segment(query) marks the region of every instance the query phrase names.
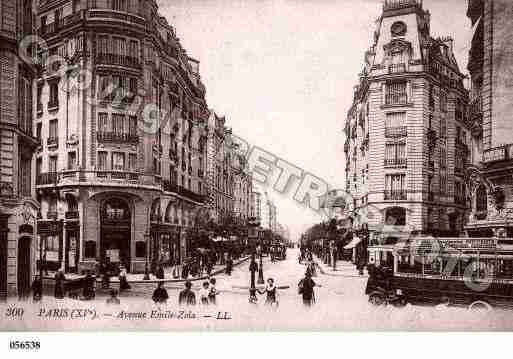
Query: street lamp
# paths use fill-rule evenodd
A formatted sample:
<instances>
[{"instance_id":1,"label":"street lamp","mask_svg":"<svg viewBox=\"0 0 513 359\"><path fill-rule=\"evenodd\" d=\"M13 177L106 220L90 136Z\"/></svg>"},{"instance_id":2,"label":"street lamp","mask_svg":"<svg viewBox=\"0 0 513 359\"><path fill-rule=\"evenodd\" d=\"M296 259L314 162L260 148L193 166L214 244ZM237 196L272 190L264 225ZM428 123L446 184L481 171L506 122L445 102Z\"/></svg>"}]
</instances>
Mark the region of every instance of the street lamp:
<instances>
[{"instance_id":1,"label":"street lamp","mask_svg":"<svg viewBox=\"0 0 513 359\"><path fill-rule=\"evenodd\" d=\"M148 232L143 236L145 237L146 245L146 256L145 271L144 275L143 280L150 280L149 269L149 252L150 254L149 245L149 244L151 236Z\"/></svg>"},{"instance_id":2,"label":"street lamp","mask_svg":"<svg viewBox=\"0 0 513 359\"><path fill-rule=\"evenodd\" d=\"M263 232L259 232L260 240L260 252L259 265L258 284L264 284L263 269L263 242L262 237L260 234Z\"/></svg>"}]
</instances>

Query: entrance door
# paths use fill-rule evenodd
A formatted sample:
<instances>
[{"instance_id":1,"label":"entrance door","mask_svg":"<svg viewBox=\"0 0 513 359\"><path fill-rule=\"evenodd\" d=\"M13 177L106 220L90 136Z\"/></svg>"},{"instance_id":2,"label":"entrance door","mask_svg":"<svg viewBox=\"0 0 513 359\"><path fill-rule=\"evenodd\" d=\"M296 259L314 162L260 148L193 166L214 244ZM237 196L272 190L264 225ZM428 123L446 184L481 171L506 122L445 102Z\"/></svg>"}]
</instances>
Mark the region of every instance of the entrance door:
<instances>
[{"instance_id":1,"label":"entrance door","mask_svg":"<svg viewBox=\"0 0 513 359\"><path fill-rule=\"evenodd\" d=\"M101 234L100 253L101 261L104 263L109 259L111 263L122 264L126 267L127 271L130 271L131 251L131 216L129 208L126 202L120 199L112 199L105 202L101 212Z\"/></svg>"},{"instance_id":2,"label":"entrance door","mask_svg":"<svg viewBox=\"0 0 513 359\"><path fill-rule=\"evenodd\" d=\"M21 237L18 242L18 257L17 262L18 269L17 273L17 277L18 297L23 298L28 297L30 293L31 281L31 239L27 237Z\"/></svg>"}]
</instances>

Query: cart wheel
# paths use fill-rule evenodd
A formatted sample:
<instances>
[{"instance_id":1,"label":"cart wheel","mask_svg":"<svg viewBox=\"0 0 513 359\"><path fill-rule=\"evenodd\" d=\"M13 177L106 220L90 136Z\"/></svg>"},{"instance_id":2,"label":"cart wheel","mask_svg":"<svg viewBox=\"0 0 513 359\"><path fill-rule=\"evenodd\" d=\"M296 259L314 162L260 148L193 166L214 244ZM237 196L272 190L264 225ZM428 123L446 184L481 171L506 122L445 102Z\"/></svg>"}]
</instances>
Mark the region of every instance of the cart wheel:
<instances>
[{"instance_id":1,"label":"cart wheel","mask_svg":"<svg viewBox=\"0 0 513 359\"><path fill-rule=\"evenodd\" d=\"M385 302L384 294L375 292L376 293L371 293L369 296L369 302L374 305L376 306L380 306L384 304Z\"/></svg>"},{"instance_id":2,"label":"cart wheel","mask_svg":"<svg viewBox=\"0 0 513 359\"><path fill-rule=\"evenodd\" d=\"M477 300L479 301L475 301L469 305L468 309L474 311L490 311L492 308L492 306L488 303L485 301Z\"/></svg>"}]
</instances>

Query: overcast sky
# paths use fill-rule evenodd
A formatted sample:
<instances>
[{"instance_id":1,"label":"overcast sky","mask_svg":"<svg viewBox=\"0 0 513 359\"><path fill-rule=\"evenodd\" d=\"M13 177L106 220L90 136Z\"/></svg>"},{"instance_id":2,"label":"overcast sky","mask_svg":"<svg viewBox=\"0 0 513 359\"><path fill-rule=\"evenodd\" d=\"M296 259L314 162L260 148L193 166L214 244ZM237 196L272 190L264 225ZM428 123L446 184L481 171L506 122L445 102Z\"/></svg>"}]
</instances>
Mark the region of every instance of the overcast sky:
<instances>
[{"instance_id":1,"label":"overcast sky","mask_svg":"<svg viewBox=\"0 0 513 359\"><path fill-rule=\"evenodd\" d=\"M207 102L218 114L227 116L228 126L232 127L235 134L322 178L336 188L344 188L343 124L352 99L352 89L362 68L364 51L370 46L376 20L381 12L382 0L158 0L161 12L176 29L182 43L189 55L199 60L201 76L207 88ZM461 68L465 74L470 40L470 24L466 16L467 0L424 0L424 8L430 9L432 17L431 33L434 37L450 35L454 38L456 54ZM270 191L269 195L274 199L278 207L278 221L288 226L294 237L310 225L321 220L315 213L298 205L290 195L282 195Z\"/></svg>"}]
</instances>

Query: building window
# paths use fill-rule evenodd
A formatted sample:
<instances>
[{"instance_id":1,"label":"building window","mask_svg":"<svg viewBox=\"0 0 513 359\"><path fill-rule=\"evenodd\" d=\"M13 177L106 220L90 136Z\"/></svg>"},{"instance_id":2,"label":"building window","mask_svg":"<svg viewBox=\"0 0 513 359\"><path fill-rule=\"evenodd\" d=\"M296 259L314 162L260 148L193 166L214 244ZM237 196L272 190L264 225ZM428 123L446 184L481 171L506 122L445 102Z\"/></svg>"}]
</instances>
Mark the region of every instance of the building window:
<instances>
[{"instance_id":1,"label":"building window","mask_svg":"<svg viewBox=\"0 0 513 359\"><path fill-rule=\"evenodd\" d=\"M108 120L108 114L106 113L99 113L98 116L98 131L104 133L109 131Z\"/></svg>"},{"instance_id":2,"label":"building window","mask_svg":"<svg viewBox=\"0 0 513 359\"><path fill-rule=\"evenodd\" d=\"M57 171L57 156L50 156L49 159L49 172L52 173L56 173Z\"/></svg>"},{"instance_id":3,"label":"building window","mask_svg":"<svg viewBox=\"0 0 513 359\"><path fill-rule=\"evenodd\" d=\"M112 169L116 171L124 171L125 169L125 154L121 152L112 152Z\"/></svg>"},{"instance_id":4,"label":"building window","mask_svg":"<svg viewBox=\"0 0 513 359\"><path fill-rule=\"evenodd\" d=\"M439 190L440 194L442 194L442 195L447 193L447 177L446 173L440 173L440 177Z\"/></svg>"},{"instance_id":5,"label":"building window","mask_svg":"<svg viewBox=\"0 0 513 359\"><path fill-rule=\"evenodd\" d=\"M70 152L68 152L68 169L71 170L75 169L77 164L76 157L76 152L74 151Z\"/></svg>"},{"instance_id":6,"label":"building window","mask_svg":"<svg viewBox=\"0 0 513 359\"><path fill-rule=\"evenodd\" d=\"M406 225L406 209L401 207L393 207L386 210L386 217L385 219L386 225L393 225L402 226Z\"/></svg>"},{"instance_id":7,"label":"building window","mask_svg":"<svg viewBox=\"0 0 513 359\"><path fill-rule=\"evenodd\" d=\"M447 112L447 94L442 92L440 95L440 110L444 112Z\"/></svg>"},{"instance_id":8,"label":"building window","mask_svg":"<svg viewBox=\"0 0 513 359\"><path fill-rule=\"evenodd\" d=\"M28 80L24 78L20 78L18 85L18 120L19 126L22 131L31 135L32 133L32 89L31 84Z\"/></svg>"},{"instance_id":9,"label":"building window","mask_svg":"<svg viewBox=\"0 0 513 359\"><path fill-rule=\"evenodd\" d=\"M402 81L400 82L390 82L386 84L385 104L390 105L403 104L407 104L407 81Z\"/></svg>"},{"instance_id":10,"label":"building window","mask_svg":"<svg viewBox=\"0 0 513 359\"><path fill-rule=\"evenodd\" d=\"M405 176L404 174L391 174L385 176L385 200L406 200Z\"/></svg>"},{"instance_id":11,"label":"building window","mask_svg":"<svg viewBox=\"0 0 513 359\"><path fill-rule=\"evenodd\" d=\"M107 152L103 151L99 151L101 152L98 152L98 169L101 170L106 170L108 169L107 164Z\"/></svg>"},{"instance_id":12,"label":"building window","mask_svg":"<svg viewBox=\"0 0 513 359\"><path fill-rule=\"evenodd\" d=\"M447 130L447 124L446 120L444 116L441 116L440 119L440 137L442 138L446 138Z\"/></svg>"},{"instance_id":13,"label":"building window","mask_svg":"<svg viewBox=\"0 0 513 359\"><path fill-rule=\"evenodd\" d=\"M115 134L120 135L124 133L124 123L125 117L124 115L114 114L112 116L112 132Z\"/></svg>"},{"instance_id":14,"label":"building window","mask_svg":"<svg viewBox=\"0 0 513 359\"><path fill-rule=\"evenodd\" d=\"M129 119L129 135L133 136L137 135L137 117L135 116L130 116Z\"/></svg>"},{"instance_id":15,"label":"building window","mask_svg":"<svg viewBox=\"0 0 513 359\"><path fill-rule=\"evenodd\" d=\"M48 107L50 109L54 109L59 106L58 91L58 82L56 81L52 81L49 85L49 90L50 88Z\"/></svg>"},{"instance_id":16,"label":"building window","mask_svg":"<svg viewBox=\"0 0 513 359\"><path fill-rule=\"evenodd\" d=\"M128 166L130 171L135 172L137 167L137 154L131 153L130 152L128 159Z\"/></svg>"},{"instance_id":17,"label":"building window","mask_svg":"<svg viewBox=\"0 0 513 359\"><path fill-rule=\"evenodd\" d=\"M111 0L111 5L113 10L127 12L127 1L129 0Z\"/></svg>"},{"instance_id":18,"label":"building window","mask_svg":"<svg viewBox=\"0 0 513 359\"><path fill-rule=\"evenodd\" d=\"M18 178L20 185L19 194L23 197L27 197L31 196L31 157L26 158L26 157L22 155L19 162L20 169L19 170L19 178Z\"/></svg>"},{"instance_id":19,"label":"building window","mask_svg":"<svg viewBox=\"0 0 513 359\"><path fill-rule=\"evenodd\" d=\"M58 123L57 119L53 119L49 121L49 141L52 142L56 141L58 137Z\"/></svg>"},{"instance_id":20,"label":"building window","mask_svg":"<svg viewBox=\"0 0 513 359\"><path fill-rule=\"evenodd\" d=\"M394 113L387 113L385 121L385 133L386 137L403 137L407 135L406 120L406 112L396 112Z\"/></svg>"},{"instance_id":21,"label":"building window","mask_svg":"<svg viewBox=\"0 0 513 359\"><path fill-rule=\"evenodd\" d=\"M484 185L480 185L477 190L476 193L476 212L478 213L483 212L481 213L487 212L487 203L488 205L487 193L486 189Z\"/></svg>"},{"instance_id":22,"label":"building window","mask_svg":"<svg viewBox=\"0 0 513 359\"><path fill-rule=\"evenodd\" d=\"M405 143L390 143L386 145L385 160L385 166L406 166L406 147ZM363 169L362 174L363 176Z\"/></svg>"},{"instance_id":23,"label":"building window","mask_svg":"<svg viewBox=\"0 0 513 359\"><path fill-rule=\"evenodd\" d=\"M42 138L42 136L41 138L42 134L42 122L41 124L40 122L36 124L36 137L40 142Z\"/></svg>"}]
</instances>

